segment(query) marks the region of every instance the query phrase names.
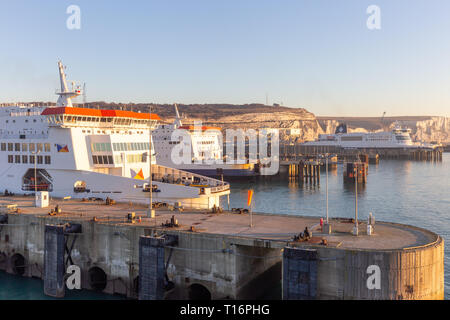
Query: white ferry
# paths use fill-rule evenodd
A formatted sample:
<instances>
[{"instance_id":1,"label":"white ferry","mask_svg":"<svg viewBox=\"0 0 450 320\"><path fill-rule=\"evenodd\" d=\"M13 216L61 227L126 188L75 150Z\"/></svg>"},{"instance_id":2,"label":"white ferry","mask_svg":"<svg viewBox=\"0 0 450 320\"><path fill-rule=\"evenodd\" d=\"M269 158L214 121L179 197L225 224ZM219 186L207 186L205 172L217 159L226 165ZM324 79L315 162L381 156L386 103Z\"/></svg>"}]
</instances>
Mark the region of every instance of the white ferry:
<instances>
[{"instance_id":1,"label":"white ferry","mask_svg":"<svg viewBox=\"0 0 450 320\"><path fill-rule=\"evenodd\" d=\"M403 148L418 147L413 142L410 135L411 130L406 128L402 128L396 124L395 128L389 132L381 132L363 133L359 132L351 133L347 133L347 128L345 124L340 124L336 129L335 134L320 134L318 140L314 141L305 142L303 146L334 146L346 148Z\"/></svg>"},{"instance_id":2,"label":"white ferry","mask_svg":"<svg viewBox=\"0 0 450 320\"><path fill-rule=\"evenodd\" d=\"M223 155L223 141L220 127L203 126L187 125L183 125L176 104L175 106L175 121L171 124L159 124L152 134L156 155L156 163L191 172L213 177L245 177L257 175L255 168L255 164L251 163L239 164L235 164L227 163ZM190 139L191 151L190 163L178 163L172 159L172 150L180 143L182 139L173 137L173 132L178 129L184 130L188 135L188 139Z\"/></svg>"},{"instance_id":3,"label":"white ferry","mask_svg":"<svg viewBox=\"0 0 450 320\"><path fill-rule=\"evenodd\" d=\"M149 203L148 183L150 172L149 149L152 144L150 138L150 129L155 127L160 118L153 114L114 110L102 110L73 107L71 99L82 94L79 87L68 89L63 64L58 62L61 87L56 107L9 106L0 108L0 192L9 192L19 194L29 194L38 191L48 191L51 196L59 198L69 197L76 198L108 198L121 202ZM186 208L211 208L219 205L221 196L229 195L229 184L222 181L157 164L153 151L151 169L153 180L153 202L179 203Z\"/></svg>"}]
</instances>

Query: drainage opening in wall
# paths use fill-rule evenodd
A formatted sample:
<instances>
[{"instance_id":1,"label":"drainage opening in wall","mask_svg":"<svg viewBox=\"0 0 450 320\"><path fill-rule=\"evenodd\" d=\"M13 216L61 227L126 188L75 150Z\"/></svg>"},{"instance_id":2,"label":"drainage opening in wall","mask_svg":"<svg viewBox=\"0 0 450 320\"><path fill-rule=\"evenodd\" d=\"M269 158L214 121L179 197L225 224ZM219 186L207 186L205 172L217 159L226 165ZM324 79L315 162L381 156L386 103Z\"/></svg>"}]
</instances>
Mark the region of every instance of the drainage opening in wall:
<instances>
[{"instance_id":1,"label":"drainage opening in wall","mask_svg":"<svg viewBox=\"0 0 450 320\"><path fill-rule=\"evenodd\" d=\"M92 289L96 291L102 291L106 288L107 282L107 277L106 273L100 268L98 267L94 267L90 269L89 270L89 284Z\"/></svg>"},{"instance_id":2,"label":"drainage opening in wall","mask_svg":"<svg viewBox=\"0 0 450 320\"><path fill-rule=\"evenodd\" d=\"M138 276L134 279L133 284L133 289L135 294L139 294L139 276Z\"/></svg>"},{"instance_id":3,"label":"drainage opening in wall","mask_svg":"<svg viewBox=\"0 0 450 320\"><path fill-rule=\"evenodd\" d=\"M192 284L189 288L189 300L211 300L211 294L209 290L204 286L200 284Z\"/></svg>"},{"instance_id":4,"label":"drainage opening in wall","mask_svg":"<svg viewBox=\"0 0 450 320\"><path fill-rule=\"evenodd\" d=\"M11 258L11 264L13 273L17 275L23 276L25 273L26 263L25 259L22 255L17 253L18 254L14 254Z\"/></svg>"},{"instance_id":5,"label":"drainage opening in wall","mask_svg":"<svg viewBox=\"0 0 450 320\"><path fill-rule=\"evenodd\" d=\"M6 263L7 261L7 255L5 253L1 252L0 253L0 264Z\"/></svg>"}]
</instances>

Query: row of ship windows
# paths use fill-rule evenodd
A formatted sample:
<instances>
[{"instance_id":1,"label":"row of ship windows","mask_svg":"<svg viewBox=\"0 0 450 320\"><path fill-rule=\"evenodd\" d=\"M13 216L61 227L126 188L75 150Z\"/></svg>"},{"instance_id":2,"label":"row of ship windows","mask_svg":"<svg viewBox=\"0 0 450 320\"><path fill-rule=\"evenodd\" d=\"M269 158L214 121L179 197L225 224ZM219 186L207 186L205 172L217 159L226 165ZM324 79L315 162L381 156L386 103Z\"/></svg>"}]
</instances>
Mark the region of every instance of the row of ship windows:
<instances>
[{"instance_id":1,"label":"row of ship windows","mask_svg":"<svg viewBox=\"0 0 450 320\"><path fill-rule=\"evenodd\" d=\"M123 134L133 134L133 133L133 131L123 131L115 130L117 131L111 130L112 131L106 130L97 130L96 133L99 134L114 134L114 133L118 134L122 133ZM82 130L82 133L86 133L90 134L91 132L91 130ZM139 134L144 134L144 131L136 131L134 133ZM92 131L93 135L95 132L93 129Z\"/></svg>"},{"instance_id":2,"label":"row of ship windows","mask_svg":"<svg viewBox=\"0 0 450 320\"><path fill-rule=\"evenodd\" d=\"M114 163L119 164L123 163L122 158L120 155L116 155L113 160L113 156L101 155L94 155L92 156L94 165L100 164L104 164L108 165L109 164L113 165ZM146 162L147 155L143 154L130 154L126 156L127 163L142 163Z\"/></svg>"},{"instance_id":3,"label":"row of ship windows","mask_svg":"<svg viewBox=\"0 0 450 320\"><path fill-rule=\"evenodd\" d=\"M51 147L49 143L1 143L0 145L0 149L1 151L32 152L49 152L51 151Z\"/></svg>"},{"instance_id":4,"label":"row of ship windows","mask_svg":"<svg viewBox=\"0 0 450 320\"><path fill-rule=\"evenodd\" d=\"M123 134L128 134L130 135L134 133L139 134L144 134L144 131L134 131L136 132L130 131L122 131L116 130L118 131L110 130L112 131L101 130L97 130L96 133L99 134L114 134L114 133L118 134L122 133ZM33 134L33 130L31 129L26 129L22 131L19 130L18 133L20 134L24 133L25 134ZM93 130L82 130L82 133L94 134L96 132ZM9 134L13 134L16 132L14 131L2 131L5 133ZM41 135L47 133L48 135L48 131L41 131ZM34 130L34 134L38 134L36 130Z\"/></svg>"},{"instance_id":5,"label":"row of ship windows","mask_svg":"<svg viewBox=\"0 0 450 320\"><path fill-rule=\"evenodd\" d=\"M391 140L390 137L386 137L388 138L369 138L366 140L371 141L389 141Z\"/></svg>"},{"instance_id":6,"label":"row of ship windows","mask_svg":"<svg viewBox=\"0 0 450 320\"><path fill-rule=\"evenodd\" d=\"M116 151L134 151L149 150L150 146L150 143L144 142L130 142L126 143L113 143L112 146L115 152ZM111 144L112 143L92 143L92 150L95 152L110 152L112 151Z\"/></svg>"},{"instance_id":7,"label":"row of ship windows","mask_svg":"<svg viewBox=\"0 0 450 320\"><path fill-rule=\"evenodd\" d=\"M341 141L361 141L363 140L362 136L349 136L345 137L341 137Z\"/></svg>"},{"instance_id":8,"label":"row of ship windows","mask_svg":"<svg viewBox=\"0 0 450 320\"><path fill-rule=\"evenodd\" d=\"M28 164L28 163L32 164L36 162L38 164L43 164L43 163L47 164L51 164L51 157L49 156L37 156L37 158L36 159L34 155L26 156L28 155L8 155L8 163L14 163L21 164L19 163Z\"/></svg>"},{"instance_id":9,"label":"row of ship windows","mask_svg":"<svg viewBox=\"0 0 450 320\"><path fill-rule=\"evenodd\" d=\"M93 163L96 164L114 164L112 156L98 156L94 155L92 156L93 160Z\"/></svg>"},{"instance_id":10,"label":"row of ship windows","mask_svg":"<svg viewBox=\"0 0 450 320\"><path fill-rule=\"evenodd\" d=\"M27 123L30 121L27 119L25 119L25 123ZM33 122L35 123L38 121L35 119L33 119ZM12 123L16 123L16 120L12 120ZM9 120L4 121L7 123L9 123ZM41 119L41 122L43 122L43 119Z\"/></svg>"},{"instance_id":11,"label":"row of ship windows","mask_svg":"<svg viewBox=\"0 0 450 320\"><path fill-rule=\"evenodd\" d=\"M150 143L148 142L131 142L129 143L113 143L113 147L114 151L134 151L149 150L150 148Z\"/></svg>"},{"instance_id":12,"label":"row of ship windows","mask_svg":"<svg viewBox=\"0 0 450 320\"><path fill-rule=\"evenodd\" d=\"M102 134L100 133L107 134L114 134L114 132L118 134L122 133L123 134L133 134L133 133L133 131L123 131L115 130L117 131L111 130L112 131L106 130L97 130L97 134ZM91 130L84 130L80 131L83 133L91 133ZM144 131L136 131L134 133L139 134L144 134ZM95 133L94 129L93 131L92 129L92 133Z\"/></svg>"},{"instance_id":13,"label":"row of ship windows","mask_svg":"<svg viewBox=\"0 0 450 320\"><path fill-rule=\"evenodd\" d=\"M24 139L25 135L30 135L34 134L37 135L39 131L35 130L34 131L31 129L26 129L22 130L14 131L0 130L0 133L5 133L9 135L12 135L16 133L16 132L20 135L20 139ZM42 132L39 134L45 135L43 134L48 134L48 131L40 131Z\"/></svg>"},{"instance_id":14,"label":"row of ship windows","mask_svg":"<svg viewBox=\"0 0 450 320\"><path fill-rule=\"evenodd\" d=\"M141 120L125 118L100 117L85 117L77 116L63 115L65 116L59 115L48 116L49 123L68 122L72 123L81 122L107 123L113 123L117 125L145 124L148 125L149 121L147 120Z\"/></svg>"},{"instance_id":15,"label":"row of ship windows","mask_svg":"<svg viewBox=\"0 0 450 320\"><path fill-rule=\"evenodd\" d=\"M126 158L127 163L143 163L147 162L147 154L128 154L127 153ZM116 163L120 164L120 163L124 162L122 160L122 156L120 155L116 155L115 158Z\"/></svg>"}]
</instances>

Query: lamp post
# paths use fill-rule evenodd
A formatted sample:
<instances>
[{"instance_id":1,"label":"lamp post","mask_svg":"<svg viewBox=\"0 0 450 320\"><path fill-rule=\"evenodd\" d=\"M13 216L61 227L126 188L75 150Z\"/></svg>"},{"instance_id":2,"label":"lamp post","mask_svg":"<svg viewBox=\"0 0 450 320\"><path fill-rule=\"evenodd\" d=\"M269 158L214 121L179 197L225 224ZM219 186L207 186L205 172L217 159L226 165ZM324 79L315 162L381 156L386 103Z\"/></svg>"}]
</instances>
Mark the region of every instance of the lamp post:
<instances>
[{"instance_id":1,"label":"lamp post","mask_svg":"<svg viewBox=\"0 0 450 320\"><path fill-rule=\"evenodd\" d=\"M37 152L32 152L32 153L34 156L34 180L35 198L35 206L37 203L38 198L37 191L37 156L40 152L40 150L35 151Z\"/></svg>"},{"instance_id":2,"label":"lamp post","mask_svg":"<svg viewBox=\"0 0 450 320\"><path fill-rule=\"evenodd\" d=\"M358 236L358 199L357 201L358 193L358 163L356 163L356 167L354 169L355 187L355 225L353 229L353 235Z\"/></svg>"},{"instance_id":3,"label":"lamp post","mask_svg":"<svg viewBox=\"0 0 450 320\"><path fill-rule=\"evenodd\" d=\"M331 226L329 222L329 212L328 185L328 160L329 154L327 153L325 154L326 160L325 159L326 171L326 221L323 227L323 232L326 234L331 234Z\"/></svg>"},{"instance_id":4,"label":"lamp post","mask_svg":"<svg viewBox=\"0 0 450 320\"><path fill-rule=\"evenodd\" d=\"M328 206L328 154L329 153L325 154L326 158L326 221L327 225L329 223Z\"/></svg>"}]
</instances>

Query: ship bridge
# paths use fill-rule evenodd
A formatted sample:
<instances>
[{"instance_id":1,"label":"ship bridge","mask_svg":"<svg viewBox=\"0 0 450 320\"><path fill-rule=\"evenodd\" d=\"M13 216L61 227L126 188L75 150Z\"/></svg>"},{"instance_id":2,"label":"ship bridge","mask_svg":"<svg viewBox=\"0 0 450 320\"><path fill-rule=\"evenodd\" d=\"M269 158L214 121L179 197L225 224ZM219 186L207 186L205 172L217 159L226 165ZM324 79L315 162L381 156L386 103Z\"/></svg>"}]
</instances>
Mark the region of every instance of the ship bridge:
<instances>
[{"instance_id":1,"label":"ship bridge","mask_svg":"<svg viewBox=\"0 0 450 320\"><path fill-rule=\"evenodd\" d=\"M149 189L147 181L150 177L149 154L150 144L148 136L150 129L155 127L160 118L155 114L116 110L94 109L70 107L53 107L43 110L41 115L47 118L49 128L67 128L70 132L67 141L75 140L79 142L76 147L69 144L67 149L74 149L75 165L78 170L84 170L102 175L96 176L96 182L104 181L102 188L93 186L93 182L88 180L85 173L83 180L75 181L74 192L78 195L88 192L106 194L111 198L120 201L123 196L123 189L131 190L125 198L136 202L147 201ZM152 155L152 176L155 201L171 203L178 201L189 207L210 207L214 204L219 205L221 196L229 194L230 187L229 183L197 174L163 166L155 163L154 155ZM118 183L108 182L109 177L115 181L111 176L129 178ZM78 128L87 128L87 130L70 130ZM52 133L60 138L62 133ZM125 188L126 183L133 188ZM65 166L69 163L64 161Z\"/></svg>"},{"instance_id":2,"label":"ship bridge","mask_svg":"<svg viewBox=\"0 0 450 320\"><path fill-rule=\"evenodd\" d=\"M134 112L131 111L95 109L70 107L56 107L54 108L46 108L42 113L42 115L47 117L49 126L70 127L87 127L110 128L122 127L143 128L149 129L151 125L153 129L160 118L158 115L154 114Z\"/></svg>"}]
</instances>

